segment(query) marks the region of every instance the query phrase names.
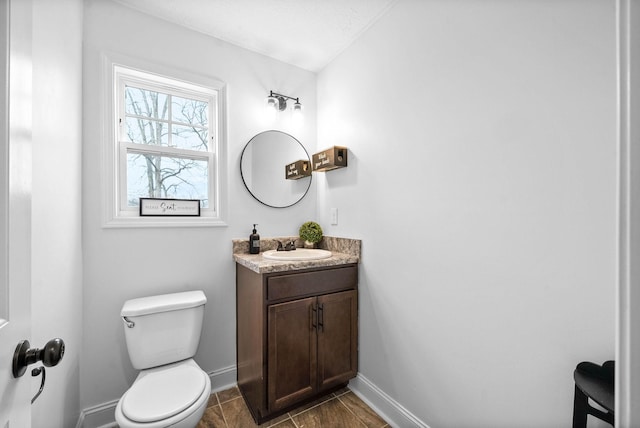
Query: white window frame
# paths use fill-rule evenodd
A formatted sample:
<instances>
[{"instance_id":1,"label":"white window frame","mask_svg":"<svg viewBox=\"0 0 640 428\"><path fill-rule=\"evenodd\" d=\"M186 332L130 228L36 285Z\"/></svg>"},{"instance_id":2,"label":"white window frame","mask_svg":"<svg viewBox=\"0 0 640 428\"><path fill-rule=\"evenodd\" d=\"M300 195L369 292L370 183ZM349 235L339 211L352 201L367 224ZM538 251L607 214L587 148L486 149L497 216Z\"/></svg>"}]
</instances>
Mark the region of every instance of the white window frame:
<instances>
[{"instance_id":1,"label":"white window frame","mask_svg":"<svg viewBox=\"0 0 640 428\"><path fill-rule=\"evenodd\" d=\"M226 226L227 185L226 156L227 139L226 132L226 85L222 82L208 77L128 58L116 58L103 54L103 65L106 77L104 95L106 99L102 106L110 106L105 113L105 123L103 175L104 202L103 227L183 227ZM209 163L209 207L201 210L200 217L141 217L137 207L127 207L126 181L127 150L139 152L150 152L164 156L183 157L205 160ZM124 135L125 130L124 115L125 108L124 89L127 84L138 87L191 99L207 101L209 105L209 151L194 151L164 146L151 146L147 148L142 145L128 142Z\"/></svg>"}]
</instances>

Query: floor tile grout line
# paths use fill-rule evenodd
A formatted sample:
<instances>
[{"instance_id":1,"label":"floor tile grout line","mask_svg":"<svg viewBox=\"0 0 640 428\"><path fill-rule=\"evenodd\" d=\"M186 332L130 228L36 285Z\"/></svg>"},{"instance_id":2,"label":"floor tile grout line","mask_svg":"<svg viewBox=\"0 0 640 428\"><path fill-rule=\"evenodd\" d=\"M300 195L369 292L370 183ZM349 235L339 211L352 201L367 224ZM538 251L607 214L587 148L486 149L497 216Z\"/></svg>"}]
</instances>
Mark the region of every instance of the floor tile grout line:
<instances>
[{"instance_id":1,"label":"floor tile grout line","mask_svg":"<svg viewBox=\"0 0 640 428\"><path fill-rule=\"evenodd\" d=\"M242 397L242 394L241 394L238 389L238 393L237 395L227 399L226 401L222 401L220 398L219 393L229 391L233 389L237 389L237 387L227 390L223 391L219 391L216 393L215 393L218 400L219 404L222 404L233 400L237 398Z\"/></svg>"},{"instance_id":2,"label":"floor tile grout line","mask_svg":"<svg viewBox=\"0 0 640 428\"><path fill-rule=\"evenodd\" d=\"M291 420L295 428L300 428L299 426L293 418L294 417L290 417Z\"/></svg>"},{"instance_id":3,"label":"floor tile grout line","mask_svg":"<svg viewBox=\"0 0 640 428\"><path fill-rule=\"evenodd\" d=\"M314 406L307 408L304 410L294 414L291 413L293 412L287 412L293 421L293 416L297 416L305 413L309 411L325 404L333 400L339 398L334 395L333 397L316 404Z\"/></svg>"},{"instance_id":4,"label":"floor tile grout line","mask_svg":"<svg viewBox=\"0 0 640 428\"><path fill-rule=\"evenodd\" d=\"M339 390L342 391L339 395L337 392L339 391L334 392L333 395L337 397L340 397L345 395L352 391L347 387L343 389L345 390Z\"/></svg>"},{"instance_id":5,"label":"floor tile grout line","mask_svg":"<svg viewBox=\"0 0 640 428\"><path fill-rule=\"evenodd\" d=\"M341 404L365 427L367 427L368 426L366 422L360 417L345 403L339 398L341 397L336 397ZM341 395L345 395L347 394L343 394ZM385 420L385 424L386 426L386 422Z\"/></svg>"},{"instance_id":6,"label":"floor tile grout line","mask_svg":"<svg viewBox=\"0 0 640 428\"><path fill-rule=\"evenodd\" d=\"M219 398L218 394L216 394L216 395L218 399L220 411L224 423L226 428L229 428L229 425L226 418L225 413L223 409L222 404ZM228 400L224 402L226 403L231 401L233 400Z\"/></svg>"},{"instance_id":7,"label":"floor tile grout line","mask_svg":"<svg viewBox=\"0 0 640 428\"><path fill-rule=\"evenodd\" d=\"M362 424L363 424L362 420L338 397L337 399L340 404L351 414L356 418L356 420Z\"/></svg>"},{"instance_id":8,"label":"floor tile grout line","mask_svg":"<svg viewBox=\"0 0 640 428\"><path fill-rule=\"evenodd\" d=\"M361 425L361 427L367 428L367 422L361 417L348 405L340 398L343 397L352 391L348 388L333 392L326 396L326 399L304 410L294 414L292 411L286 413L287 418L280 421L274 425L265 425L265 427L272 428L277 428L285 422L290 420L295 428L301 428L294 418L300 415L302 415L314 409L316 409L331 402L332 400L337 399L339 404L349 412ZM244 397L240 394L233 397L229 398L223 402L219 394L221 391L215 393L217 404L210 407L218 406L225 428L236 428L234 427L230 427L222 405L240 399L244 402ZM388 422L382 419L383 425L379 428L390 428ZM229 391L231 390L222 391L222 392Z\"/></svg>"},{"instance_id":9,"label":"floor tile grout line","mask_svg":"<svg viewBox=\"0 0 640 428\"><path fill-rule=\"evenodd\" d=\"M220 412L222 416L222 418L226 428L229 428L229 425L225 416L225 413L223 409L222 405L219 405L220 409Z\"/></svg>"},{"instance_id":10,"label":"floor tile grout line","mask_svg":"<svg viewBox=\"0 0 640 428\"><path fill-rule=\"evenodd\" d=\"M284 419L280 421L276 424L275 425L271 425L267 428L276 428L285 422L289 420L291 421L296 428L299 428L289 413L287 413L288 418Z\"/></svg>"}]
</instances>

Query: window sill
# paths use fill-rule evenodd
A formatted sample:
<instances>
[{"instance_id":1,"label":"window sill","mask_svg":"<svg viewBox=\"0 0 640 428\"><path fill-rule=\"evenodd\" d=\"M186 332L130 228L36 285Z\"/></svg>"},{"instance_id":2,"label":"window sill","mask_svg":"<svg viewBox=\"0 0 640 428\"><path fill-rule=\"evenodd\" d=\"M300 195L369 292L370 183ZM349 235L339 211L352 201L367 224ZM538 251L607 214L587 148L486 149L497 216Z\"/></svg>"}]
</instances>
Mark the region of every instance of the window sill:
<instances>
[{"instance_id":1,"label":"window sill","mask_svg":"<svg viewBox=\"0 0 640 428\"><path fill-rule=\"evenodd\" d=\"M212 217L189 217L168 216L164 217L127 217L113 218L103 222L103 228L165 228L206 227L224 227L228 226L224 220Z\"/></svg>"}]
</instances>

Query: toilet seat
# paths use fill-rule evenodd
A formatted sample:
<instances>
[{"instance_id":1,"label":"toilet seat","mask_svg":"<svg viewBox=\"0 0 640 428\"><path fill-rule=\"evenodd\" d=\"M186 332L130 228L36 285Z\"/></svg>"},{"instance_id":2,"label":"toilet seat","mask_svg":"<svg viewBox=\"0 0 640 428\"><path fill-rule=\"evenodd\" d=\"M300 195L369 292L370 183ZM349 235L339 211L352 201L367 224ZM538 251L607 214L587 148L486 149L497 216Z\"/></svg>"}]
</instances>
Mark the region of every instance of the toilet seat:
<instances>
[{"instance_id":1,"label":"toilet seat","mask_svg":"<svg viewBox=\"0 0 640 428\"><path fill-rule=\"evenodd\" d=\"M123 397L122 410L125 416L129 419L136 422L145 423L166 419L185 410L195 402L202 394L205 388L205 372L190 365L179 365L170 367L162 367L154 370L150 370L143 376L135 382Z\"/></svg>"},{"instance_id":2,"label":"toilet seat","mask_svg":"<svg viewBox=\"0 0 640 428\"><path fill-rule=\"evenodd\" d=\"M121 398L116 407L116 421L121 428L131 428L192 427L197 424L206 408L211 388L209 376L191 358L180 362L141 371L133 384Z\"/></svg>"}]
</instances>

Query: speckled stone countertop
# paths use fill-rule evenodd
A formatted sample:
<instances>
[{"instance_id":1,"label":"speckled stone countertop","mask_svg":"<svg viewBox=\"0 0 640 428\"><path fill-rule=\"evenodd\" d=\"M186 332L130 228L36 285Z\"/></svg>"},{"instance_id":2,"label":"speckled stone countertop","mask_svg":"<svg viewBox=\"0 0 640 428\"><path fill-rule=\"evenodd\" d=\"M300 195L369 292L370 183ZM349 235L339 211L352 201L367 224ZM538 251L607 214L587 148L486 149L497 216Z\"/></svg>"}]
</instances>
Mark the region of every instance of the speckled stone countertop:
<instances>
[{"instance_id":1,"label":"speckled stone countertop","mask_svg":"<svg viewBox=\"0 0 640 428\"><path fill-rule=\"evenodd\" d=\"M297 248L303 248L303 242L297 236L289 237L261 238L261 253L260 254L249 254L249 248L248 239L233 239L233 257L236 262L252 270L257 273L268 273L298 270L318 267L335 266L349 264L358 263L360 259L361 245L361 240L355 239L341 238L324 236L322 240L318 245L318 248L328 250L332 252L332 256L326 259L293 261L282 261L266 259L262 256L262 252L277 249L278 241L285 243L295 240Z\"/></svg>"}]
</instances>

